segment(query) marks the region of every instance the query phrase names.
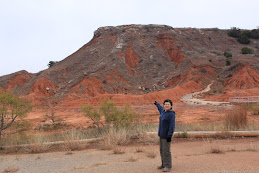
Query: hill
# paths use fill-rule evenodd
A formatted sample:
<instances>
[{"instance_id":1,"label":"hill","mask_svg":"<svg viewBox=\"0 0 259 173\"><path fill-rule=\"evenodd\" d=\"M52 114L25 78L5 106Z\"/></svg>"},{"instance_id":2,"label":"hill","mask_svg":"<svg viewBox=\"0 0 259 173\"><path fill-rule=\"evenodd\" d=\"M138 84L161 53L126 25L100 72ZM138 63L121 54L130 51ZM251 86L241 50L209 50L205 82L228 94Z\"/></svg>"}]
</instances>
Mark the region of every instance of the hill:
<instances>
[{"instance_id":1,"label":"hill","mask_svg":"<svg viewBox=\"0 0 259 173\"><path fill-rule=\"evenodd\" d=\"M227 34L228 30L222 30L214 28L210 29L182 28L173 28L169 26L161 25L125 25L114 27L102 27L96 30L91 41L86 44L77 51L63 60L46 70L33 74L23 71L0 77L0 87L6 90L11 90L16 94L28 99L35 104L43 106L48 104L61 107L79 107L81 103L91 102L93 104L97 104L105 97L109 97L114 99L119 106L128 103L134 105L144 105L149 104L155 100L162 100L166 98L171 98L174 102L178 102L183 95L196 91L201 90L213 81L212 90L206 95L207 99L213 98L217 100L227 101L229 96L242 95L249 95L251 90L254 94L259 95L258 87L259 85L259 64L258 49L259 41L255 39L247 46L255 50L254 55L245 55L241 54L241 48L245 47ZM231 64L227 67L224 52L230 52L233 56L229 59Z\"/></svg>"}]
</instances>

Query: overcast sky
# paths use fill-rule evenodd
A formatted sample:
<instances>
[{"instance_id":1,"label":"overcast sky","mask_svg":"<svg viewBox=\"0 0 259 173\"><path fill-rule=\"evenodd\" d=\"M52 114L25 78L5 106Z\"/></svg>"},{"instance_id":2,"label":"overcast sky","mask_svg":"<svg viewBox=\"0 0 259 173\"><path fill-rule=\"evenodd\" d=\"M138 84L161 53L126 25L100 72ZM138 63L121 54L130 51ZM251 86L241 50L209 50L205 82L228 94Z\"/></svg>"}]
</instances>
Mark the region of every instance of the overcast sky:
<instances>
[{"instance_id":1,"label":"overcast sky","mask_svg":"<svg viewBox=\"0 0 259 173\"><path fill-rule=\"evenodd\" d=\"M95 30L103 26L114 26L128 24L163 24L179 28L187 27L198 28L212 28L229 29L232 27L238 27L242 29L256 29L259 25L258 21L259 13L259 0L0 0L0 55L1 61L0 76L16 72L21 70L25 70L32 73L36 73L47 68L48 61L60 61L76 51L91 39Z\"/></svg>"}]
</instances>

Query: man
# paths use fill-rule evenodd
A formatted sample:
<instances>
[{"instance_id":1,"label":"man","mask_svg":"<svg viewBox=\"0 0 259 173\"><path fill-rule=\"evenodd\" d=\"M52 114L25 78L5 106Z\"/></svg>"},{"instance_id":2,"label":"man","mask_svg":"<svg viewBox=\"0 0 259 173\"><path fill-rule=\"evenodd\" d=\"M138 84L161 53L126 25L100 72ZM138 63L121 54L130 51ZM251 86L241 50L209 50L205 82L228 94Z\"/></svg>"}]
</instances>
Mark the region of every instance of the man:
<instances>
[{"instance_id":1,"label":"man","mask_svg":"<svg viewBox=\"0 0 259 173\"><path fill-rule=\"evenodd\" d=\"M170 172L172 167L171 152L170 146L171 144L171 140L174 132L175 126L175 113L172 109L173 104L171 100L167 99L163 102L163 107L158 103L155 101L154 103L157 107L160 114L159 123L158 135L160 138L160 153L161 157L162 165L157 168L159 169L163 169L163 172Z\"/></svg>"}]
</instances>

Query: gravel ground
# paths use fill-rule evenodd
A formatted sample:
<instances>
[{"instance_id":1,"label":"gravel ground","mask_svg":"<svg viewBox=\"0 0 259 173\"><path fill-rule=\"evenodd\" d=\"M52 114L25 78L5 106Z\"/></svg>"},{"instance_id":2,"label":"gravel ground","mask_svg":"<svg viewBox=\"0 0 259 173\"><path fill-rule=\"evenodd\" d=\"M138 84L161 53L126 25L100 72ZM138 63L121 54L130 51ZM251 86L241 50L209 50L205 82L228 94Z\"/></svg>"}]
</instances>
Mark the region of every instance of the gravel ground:
<instances>
[{"instance_id":1,"label":"gravel ground","mask_svg":"<svg viewBox=\"0 0 259 173\"><path fill-rule=\"evenodd\" d=\"M151 145L149 146L131 146L118 148L126 153L121 154L114 154L114 150L106 151L95 149L90 149L82 151L64 152L35 154L13 155L0 155L0 173L14 172L21 173L103 173L153 173L157 173L162 171L155 168L160 165L159 146L157 145ZM173 167L172 172L183 173L250 173L259 173L259 138L239 138L237 139L213 140L192 140L174 139L171 147ZM212 149L218 149L219 154L211 153ZM136 149L142 150L144 152L136 152ZM148 156L153 156L153 158Z\"/></svg>"}]
</instances>

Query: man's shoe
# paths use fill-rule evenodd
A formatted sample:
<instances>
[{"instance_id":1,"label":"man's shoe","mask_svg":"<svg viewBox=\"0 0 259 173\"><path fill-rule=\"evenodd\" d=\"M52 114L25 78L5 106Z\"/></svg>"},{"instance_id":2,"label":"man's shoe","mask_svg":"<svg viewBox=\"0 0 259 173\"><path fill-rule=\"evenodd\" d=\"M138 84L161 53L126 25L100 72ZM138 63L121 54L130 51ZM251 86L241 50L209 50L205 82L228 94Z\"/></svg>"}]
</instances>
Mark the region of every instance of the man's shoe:
<instances>
[{"instance_id":1,"label":"man's shoe","mask_svg":"<svg viewBox=\"0 0 259 173\"><path fill-rule=\"evenodd\" d=\"M165 167L164 169L163 167L163 172L171 172L171 169Z\"/></svg>"},{"instance_id":2,"label":"man's shoe","mask_svg":"<svg viewBox=\"0 0 259 173\"><path fill-rule=\"evenodd\" d=\"M161 169L165 168L161 165L162 166L158 166L157 169Z\"/></svg>"}]
</instances>

